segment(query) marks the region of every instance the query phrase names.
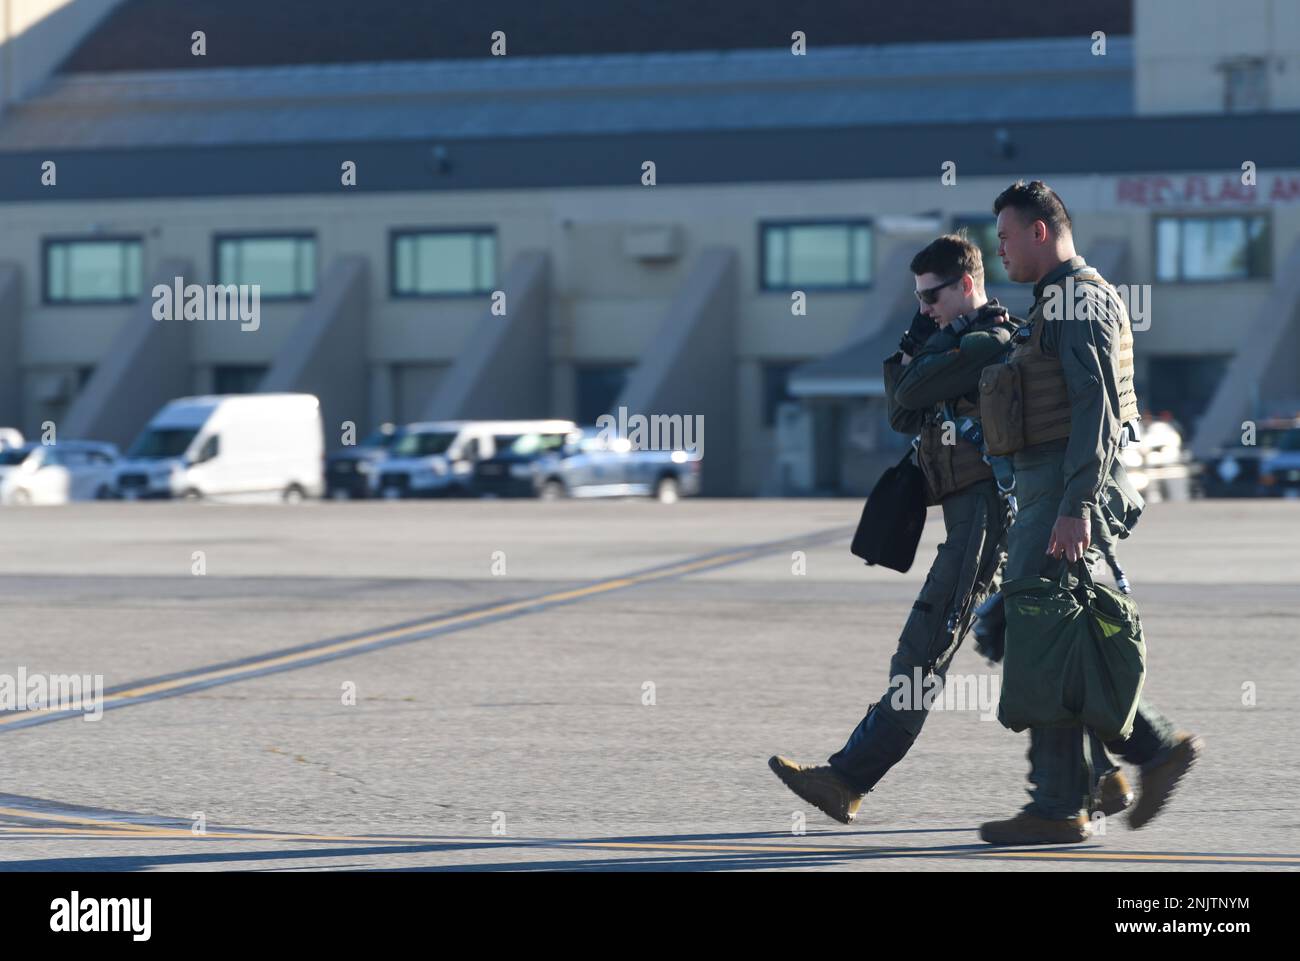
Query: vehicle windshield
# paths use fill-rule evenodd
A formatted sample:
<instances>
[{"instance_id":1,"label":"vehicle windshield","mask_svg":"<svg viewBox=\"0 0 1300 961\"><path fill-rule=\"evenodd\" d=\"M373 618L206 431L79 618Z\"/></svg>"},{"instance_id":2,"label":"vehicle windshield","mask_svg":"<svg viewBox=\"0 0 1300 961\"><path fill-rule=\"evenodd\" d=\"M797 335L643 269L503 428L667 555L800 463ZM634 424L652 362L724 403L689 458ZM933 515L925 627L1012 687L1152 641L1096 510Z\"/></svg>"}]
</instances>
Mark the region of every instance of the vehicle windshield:
<instances>
[{"instance_id":1,"label":"vehicle windshield","mask_svg":"<svg viewBox=\"0 0 1300 961\"><path fill-rule=\"evenodd\" d=\"M421 457L446 453L458 434L454 432L418 432L403 434L393 442L389 450L392 457Z\"/></svg>"},{"instance_id":2,"label":"vehicle windshield","mask_svg":"<svg viewBox=\"0 0 1300 961\"><path fill-rule=\"evenodd\" d=\"M129 458L147 460L180 457L185 454L198 432L198 428L149 428L138 437L128 453Z\"/></svg>"},{"instance_id":3,"label":"vehicle windshield","mask_svg":"<svg viewBox=\"0 0 1300 961\"><path fill-rule=\"evenodd\" d=\"M398 440L405 436L404 432L400 430L389 430L377 429L365 438L358 447L367 448L386 449L394 446Z\"/></svg>"},{"instance_id":4,"label":"vehicle windshield","mask_svg":"<svg viewBox=\"0 0 1300 961\"><path fill-rule=\"evenodd\" d=\"M31 454L35 448L31 446L26 446L22 447L0 451L0 466L16 466L22 464Z\"/></svg>"},{"instance_id":5,"label":"vehicle windshield","mask_svg":"<svg viewBox=\"0 0 1300 961\"><path fill-rule=\"evenodd\" d=\"M528 433L511 438L498 436L496 440L498 450L504 449L504 456L519 459L534 457L548 451L562 448L567 437L566 433Z\"/></svg>"}]
</instances>

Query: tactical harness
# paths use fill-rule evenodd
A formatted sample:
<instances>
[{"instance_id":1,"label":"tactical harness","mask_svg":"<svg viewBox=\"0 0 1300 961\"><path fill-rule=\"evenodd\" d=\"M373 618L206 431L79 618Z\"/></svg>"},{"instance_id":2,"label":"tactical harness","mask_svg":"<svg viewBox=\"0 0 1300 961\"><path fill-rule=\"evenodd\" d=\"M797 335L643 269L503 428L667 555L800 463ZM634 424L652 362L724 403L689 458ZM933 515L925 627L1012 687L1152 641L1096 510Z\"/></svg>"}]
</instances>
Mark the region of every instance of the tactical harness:
<instances>
[{"instance_id":1,"label":"tactical harness","mask_svg":"<svg viewBox=\"0 0 1300 961\"><path fill-rule=\"evenodd\" d=\"M1068 437L1071 431L1071 407L1069 393L1060 356L1046 353L1041 342L1046 319L1040 303L1030 315L1031 333L1026 343L1016 345L1006 363L989 366L982 374L979 388L981 417L989 455L1008 455L1025 448ZM1114 357L1120 424L1138 419L1139 414L1133 382L1133 339L1127 310L1113 288L1092 267L1084 267L1070 275L1078 282L1094 284L1108 292L1108 309L1118 314L1119 337Z\"/></svg>"}]
</instances>

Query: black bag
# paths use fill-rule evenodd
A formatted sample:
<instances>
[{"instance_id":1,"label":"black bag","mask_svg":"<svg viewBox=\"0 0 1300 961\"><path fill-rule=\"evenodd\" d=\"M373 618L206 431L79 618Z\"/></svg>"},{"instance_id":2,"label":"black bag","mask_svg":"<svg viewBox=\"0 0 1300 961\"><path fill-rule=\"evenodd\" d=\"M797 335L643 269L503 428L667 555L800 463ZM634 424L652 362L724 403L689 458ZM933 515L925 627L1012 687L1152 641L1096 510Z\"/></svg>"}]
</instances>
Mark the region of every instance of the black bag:
<instances>
[{"instance_id":1,"label":"black bag","mask_svg":"<svg viewBox=\"0 0 1300 961\"><path fill-rule=\"evenodd\" d=\"M912 459L911 448L898 464L885 471L868 497L850 548L851 553L872 565L878 564L901 572L907 572L912 565L926 517L926 494L924 476Z\"/></svg>"}]
</instances>

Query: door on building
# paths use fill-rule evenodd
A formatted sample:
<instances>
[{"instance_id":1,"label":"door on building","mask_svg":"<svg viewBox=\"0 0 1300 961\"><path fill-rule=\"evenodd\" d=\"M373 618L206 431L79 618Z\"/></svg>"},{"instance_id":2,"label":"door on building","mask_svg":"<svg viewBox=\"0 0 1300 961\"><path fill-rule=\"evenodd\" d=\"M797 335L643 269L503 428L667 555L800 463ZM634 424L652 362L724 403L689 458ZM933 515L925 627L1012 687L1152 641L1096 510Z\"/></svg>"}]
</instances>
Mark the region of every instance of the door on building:
<instances>
[{"instance_id":1,"label":"door on building","mask_svg":"<svg viewBox=\"0 0 1300 961\"><path fill-rule=\"evenodd\" d=\"M38 417L23 426L29 440L40 433L45 423L61 424L72 409L77 397L93 375L95 368L92 364L75 368L39 371L35 376L33 386L33 398Z\"/></svg>"},{"instance_id":2,"label":"door on building","mask_svg":"<svg viewBox=\"0 0 1300 961\"><path fill-rule=\"evenodd\" d=\"M398 364L393 366L393 401L394 421L400 425L423 419L429 404L447 368L447 364Z\"/></svg>"},{"instance_id":3,"label":"door on building","mask_svg":"<svg viewBox=\"0 0 1300 961\"><path fill-rule=\"evenodd\" d=\"M244 394L256 392L267 371L266 365L216 365L213 369L213 394Z\"/></svg>"},{"instance_id":4,"label":"door on building","mask_svg":"<svg viewBox=\"0 0 1300 961\"><path fill-rule=\"evenodd\" d=\"M593 425L602 414L615 413L614 406L627 381L631 367L627 364L607 364L603 365L582 365L575 369L575 421L582 425Z\"/></svg>"},{"instance_id":5,"label":"door on building","mask_svg":"<svg viewBox=\"0 0 1300 961\"><path fill-rule=\"evenodd\" d=\"M1148 362L1148 379L1146 397L1139 391L1138 402L1158 417L1165 411L1171 412L1180 427L1184 443L1193 435L1197 422L1208 406L1226 370L1229 359L1227 355L1151 357Z\"/></svg>"},{"instance_id":6,"label":"door on building","mask_svg":"<svg viewBox=\"0 0 1300 961\"><path fill-rule=\"evenodd\" d=\"M840 402L817 403L813 409L814 478L814 489L817 493L828 494L840 493L842 486L841 472L843 457L844 426L845 419L843 406Z\"/></svg>"}]
</instances>

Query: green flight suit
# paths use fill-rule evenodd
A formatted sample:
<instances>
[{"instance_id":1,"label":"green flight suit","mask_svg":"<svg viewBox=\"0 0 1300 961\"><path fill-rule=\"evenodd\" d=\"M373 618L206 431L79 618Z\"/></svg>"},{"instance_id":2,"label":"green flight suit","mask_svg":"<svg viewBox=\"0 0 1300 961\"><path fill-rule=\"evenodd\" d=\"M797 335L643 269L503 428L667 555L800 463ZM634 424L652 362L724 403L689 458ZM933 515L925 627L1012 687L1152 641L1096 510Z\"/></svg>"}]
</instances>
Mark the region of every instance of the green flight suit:
<instances>
[{"instance_id":1,"label":"green flight suit","mask_svg":"<svg viewBox=\"0 0 1300 961\"><path fill-rule=\"evenodd\" d=\"M974 618L974 608L996 589L997 573L1004 556L1005 509L991 477L950 494L941 501L946 534L906 622L890 664L889 687L884 697L872 704L841 750L829 758L829 764L860 792L867 793L905 755L920 732L928 714L926 692L942 682L953 655ZM943 423L943 405L964 395L975 397L982 368L1003 359L1009 348L1009 335L1016 325L992 301L972 314L971 325L958 337L948 327L933 333L910 363L902 366L900 352L884 362L884 380L891 426L904 434L916 434L925 423Z\"/></svg>"},{"instance_id":2,"label":"green flight suit","mask_svg":"<svg viewBox=\"0 0 1300 961\"><path fill-rule=\"evenodd\" d=\"M1063 562L1046 554L1052 529L1059 515L1093 520L1112 483L1111 470L1119 448L1119 397L1114 356L1119 338L1119 312L1125 308L1114 290L1079 282L1072 315L1050 320L1044 317L1052 288L1087 265L1077 256L1046 275L1034 288L1035 301L1028 322L1045 324L1041 340L1044 350L1061 358L1071 409L1070 437L1029 447L1013 455L1019 512L1008 534L1008 558L1003 576L1007 580L1036 575L1056 577ZM1031 728L1029 811L1042 817L1065 819L1086 813L1091 777L1083 727ZM1133 764L1158 764L1173 745L1173 725L1143 700L1139 704L1133 734L1125 741L1107 742L1106 749ZM1096 302L1091 311L1082 304L1080 295Z\"/></svg>"}]
</instances>

